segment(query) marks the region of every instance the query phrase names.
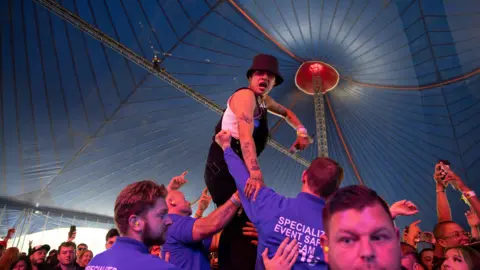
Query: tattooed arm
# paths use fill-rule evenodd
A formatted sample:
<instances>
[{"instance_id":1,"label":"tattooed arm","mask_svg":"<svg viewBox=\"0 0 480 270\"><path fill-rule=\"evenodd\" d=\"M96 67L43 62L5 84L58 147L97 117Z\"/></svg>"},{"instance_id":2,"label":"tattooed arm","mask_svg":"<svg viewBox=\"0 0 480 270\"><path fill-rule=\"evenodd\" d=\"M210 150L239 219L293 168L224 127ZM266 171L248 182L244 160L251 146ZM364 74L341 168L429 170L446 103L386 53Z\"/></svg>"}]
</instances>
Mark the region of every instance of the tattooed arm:
<instances>
[{"instance_id":1,"label":"tattooed arm","mask_svg":"<svg viewBox=\"0 0 480 270\"><path fill-rule=\"evenodd\" d=\"M250 90L244 89L246 90L241 90L234 94L231 100L231 107L237 118L238 124L239 138L242 152L245 163L252 179L263 181L262 177L257 159L257 155L255 145L252 134L253 134L254 125L253 120L256 103L254 94Z\"/></svg>"},{"instance_id":2,"label":"tattooed arm","mask_svg":"<svg viewBox=\"0 0 480 270\"><path fill-rule=\"evenodd\" d=\"M296 141L292 144L291 150L295 149L298 150L302 150L306 148L312 141L308 135L307 131L298 118L292 111L288 109L276 102L272 97L266 96L265 101L267 108L269 112L285 119L288 124L297 131L297 137Z\"/></svg>"},{"instance_id":3,"label":"tattooed arm","mask_svg":"<svg viewBox=\"0 0 480 270\"><path fill-rule=\"evenodd\" d=\"M206 238L211 237L222 230L234 216L241 205L240 200L237 193L232 195L231 199L216 209L206 217L197 219L193 225L192 236L193 241L200 241Z\"/></svg>"},{"instance_id":4,"label":"tattooed arm","mask_svg":"<svg viewBox=\"0 0 480 270\"><path fill-rule=\"evenodd\" d=\"M265 101L268 111L271 113L281 117L285 119L288 124L295 129L297 129L303 127L302 123L301 122L297 116L290 110L278 103L272 98L270 96L266 96Z\"/></svg>"}]
</instances>

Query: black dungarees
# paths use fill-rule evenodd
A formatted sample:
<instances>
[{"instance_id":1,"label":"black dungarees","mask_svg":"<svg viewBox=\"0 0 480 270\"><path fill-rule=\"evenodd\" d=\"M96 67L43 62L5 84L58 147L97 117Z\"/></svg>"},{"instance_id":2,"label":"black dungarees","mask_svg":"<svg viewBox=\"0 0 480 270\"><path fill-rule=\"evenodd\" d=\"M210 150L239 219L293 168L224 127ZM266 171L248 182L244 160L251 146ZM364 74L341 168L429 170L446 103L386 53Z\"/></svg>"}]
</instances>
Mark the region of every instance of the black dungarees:
<instances>
[{"instance_id":1,"label":"black dungarees","mask_svg":"<svg viewBox=\"0 0 480 270\"><path fill-rule=\"evenodd\" d=\"M251 243L252 238L247 236L242 236L242 228L248 220L243 210L240 215L235 216L223 231L220 239L219 250L219 269L232 270L247 270L255 268L256 254L256 246ZM205 181L214 203L218 206L223 205L236 191L236 186L233 178L228 171L228 167L224 160L223 149L215 142L213 136L213 141L210 148L204 175ZM256 148L257 157L262 153L266 146L269 136L267 117L267 110L257 102L257 107L261 112L260 118L255 118L255 126L253 134L253 138ZM232 137L231 148L243 159L239 140ZM215 135L221 130L223 114L215 129ZM239 88L236 92L240 90L249 88Z\"/></svg>"}]
</instances>

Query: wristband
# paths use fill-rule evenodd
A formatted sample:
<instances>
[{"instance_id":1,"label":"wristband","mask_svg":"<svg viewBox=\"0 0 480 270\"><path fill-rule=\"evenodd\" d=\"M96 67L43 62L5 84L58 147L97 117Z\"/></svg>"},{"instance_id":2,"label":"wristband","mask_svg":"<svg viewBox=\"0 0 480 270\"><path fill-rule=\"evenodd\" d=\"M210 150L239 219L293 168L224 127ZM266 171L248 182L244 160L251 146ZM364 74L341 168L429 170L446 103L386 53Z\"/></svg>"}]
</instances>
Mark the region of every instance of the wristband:
<instances>
[{"instance_id":1,"label":"wristband","mask_svg":"<svg viewBox=\"0 0 480 270\"><path fill-rule=\"evenodd\" d=\"M235 206L239 207L241 206L241 202L239 201L235 195L233 195L230 199L230 200Z\"/></svg>"},{"instance_id":2,"label":"wristband","mask_svg":"<svg viewBox=\"0 0 480 270\"><path fill-rule=\"evenodd\" d=\"M299 126L296 130L297 136L303 137L307 138L308 137L308 133L307 129L302 126L300 128Z\"/></svg>"},{"instance_id":3,"label":"wristband","mask_svg":"<svg viewBox=\"0 0 480 270\"><path fill-rule=\"evenodd\" d=\"M466 199L468 199L472 197L476 196L475 192L473 191L466 191L468 192L463 192L462 196L463 195Z\"/></svg>"}]
</instances>

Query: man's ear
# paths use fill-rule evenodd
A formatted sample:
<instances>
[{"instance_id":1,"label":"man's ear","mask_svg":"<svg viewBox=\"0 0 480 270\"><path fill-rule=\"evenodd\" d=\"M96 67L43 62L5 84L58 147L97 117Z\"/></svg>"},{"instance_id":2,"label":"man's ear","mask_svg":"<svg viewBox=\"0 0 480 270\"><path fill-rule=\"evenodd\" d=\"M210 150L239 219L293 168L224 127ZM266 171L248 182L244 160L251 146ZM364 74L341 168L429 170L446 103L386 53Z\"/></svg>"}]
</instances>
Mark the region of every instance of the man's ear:
<instances>
[{"instance_id":1,"label":"man's ear","mask_svg":"<svg viewBox=\"0 0 480 270\"><path fill-rule=\"evenodd\" d=\"M439 245L443 248L446 248L446 244L447 245L445 240L443 239L438 239L436 240Z\"/></svg>"},{"instance_id":2,"label":"man's ear","mask_svg":"<svg viewBox=\"0 0 480 270\"><path fill-rule=\"evenodd\" d=\"M167 201L167 207L176 207L177 205L176 206L176 201L171 198L167 198L166 203Z\"/></svg>"},{"instance_id":3,"label":"man's ear","mask_svg":"<svg viewBox=\"0 0 480 270\"><path fill-rule=\"evenodd\" d=\"M397 238L398 242L401 242L400 233L399 229L397 227L393 228L395 229L395 234ZM406 234L404 234L403 236L405 239Z\"/></svg>"},{"instance_id":4,"label":"man's ear","mask_svg":"<svg viewBox=\"0 0 480 270\"><path fill-rule=\"evenodd\" d=\"M328 263L328 259L329 245L329 240L325 232L320 238L320 241L324 254L325 261Z\"/></svg>"},{"instance_id":5,"label":"man's ear","mask_svg":"<svg viewBox=\"0 0 480 270\"><path fill-rule=\"evenodd\" d=\"M143 231L144 227L145 224L143 219L140 217L136 215L131 215L128 220L129 226L133 231L138 232Z\"/></svg>"},{"instance_id":6,"label":"man's ear","mask_svg":"<svg viewBox=\"0 0 480 270\"><path fill-rule=\"evenodd\" d=\"M303 171L302 176L301 180L302 178L302 183L305 184L307 179L307 174L306 169L305 171Z\"/></svg>"}]
</instances>

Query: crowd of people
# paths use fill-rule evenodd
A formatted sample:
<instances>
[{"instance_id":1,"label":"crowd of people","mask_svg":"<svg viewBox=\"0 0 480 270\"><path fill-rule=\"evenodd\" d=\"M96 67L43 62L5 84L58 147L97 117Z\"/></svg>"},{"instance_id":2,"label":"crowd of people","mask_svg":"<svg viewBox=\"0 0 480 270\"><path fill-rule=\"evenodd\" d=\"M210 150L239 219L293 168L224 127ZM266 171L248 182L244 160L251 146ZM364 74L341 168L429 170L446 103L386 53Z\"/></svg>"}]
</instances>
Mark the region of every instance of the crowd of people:
<instances>
[{"instance_id":1,"label":"crowd of people","mask_svg":"<svg viewBox=\"0 0 480 270\"><path fill-rule=\"evenodd\" d=\"M431 231L421 231L418 219L401 231L395 225L395 218L416 215L419 211L413 202L406 200L396 202L389 206L376 191L364 186L355 185L340 187L344 176L344 170L336 161L325 157L315 158L299 179L301 189L295 198L286 197L266 186L257 158L265 148L268 138L267 111L282 117L297 131L297 138L292 147L293 151L304 150L311 142L311 137L294 113L274 101L268 94L273 87L282 83L283 79L279 73L277 59L268 55L257 55L247 73L250 84L245 88L238 89L228 100L226 109L216 128L205 167L205 188L198 202L197 210L193 216L192 205L181 191L181 187L187 184L186 172L172 179L167 187L148 180L132 183L122 190L115 201L114 216L116 227L108 232L105 239L105 251L94 256L86 244L75 245L75 229L70 231L68 240L52 251L48 245L30 246L28 255L21 255L15 246L4 250L12 230L1 245L0 269L38 269L85 270L182 269L202 270L207 269L265 269L269 270L308 269L326 269L339 270L348 269L429 270L438 269L471 270L480 269L480 203L475 193L454 171L447 160L441 160L433 167L432 193L435 187L437 199L438 222ZM471 210L464 213L470 227L470 232L453 220L446 192L450 188L455 188ZM205 217L204 212L212 201L217 207ZM428 248L419 250L420 243Z\"/></svg>"}]
</instances>

